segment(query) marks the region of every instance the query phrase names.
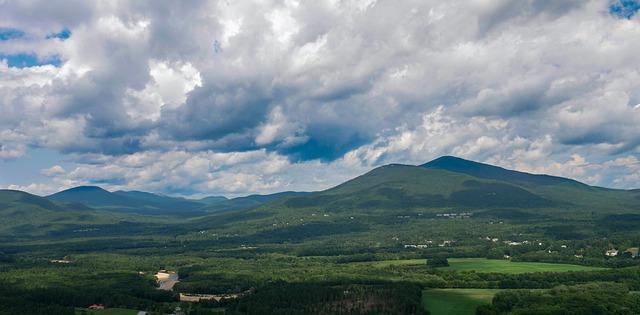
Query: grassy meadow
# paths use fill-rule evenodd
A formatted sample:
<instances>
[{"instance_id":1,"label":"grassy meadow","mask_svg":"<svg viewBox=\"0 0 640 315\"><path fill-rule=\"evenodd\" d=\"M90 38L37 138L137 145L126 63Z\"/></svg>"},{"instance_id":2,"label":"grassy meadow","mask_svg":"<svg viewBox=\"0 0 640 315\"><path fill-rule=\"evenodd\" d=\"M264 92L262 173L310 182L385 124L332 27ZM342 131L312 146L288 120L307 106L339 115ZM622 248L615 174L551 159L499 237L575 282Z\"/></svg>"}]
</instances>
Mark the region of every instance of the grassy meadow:
<instances>
[{"instance_id":1,"label":"grassy meadow","mask_svg":"<svg viewBox=\"0 0 640 315\"><path fill-rule=\"evenodd\" d=\"M513 262L509 260L499 260L480 258L452 258L448 260L450 265L449 267L440 267L444 270L469 271L474 270L472 271L487 273L501 273L518 274L532 272L556 272L579 271L585 271L604 270L605 268L567 264L544 263L534 262Z\"/></svg>"},{"instance_id":2,"label":"grassy meadow","mask_svg":"<svg viewBox=\"0 0 640 315\"><path fill-rule=\"evenodd\" d=\"M453 314L458 315L475 314L476 308L480 305L490 304L493 297L496 293L502 291L501 289L431 289L423 291L422 299L422 303L425 308L430 311L432 315L442 315Z\"/></svg>"},{"instance_id":3,"label":"grassy meadow","mask_svg":"<svg viewBox=\"0 0 640 315\"><path fill-rule=\"evenodd\" d=\"M497 273L518 274L530 272L556 272L579 271L585 271L604 270L605 268L577 265L548 263L528 262L513 262L509 260L500 260L481 258L450 258L448 261L450 266L446 267L438 267L442 270L469 271L474 271L480 273ZM392 260L368 262L359 262L353 264L369 265L382 268L394 265L419 265L426 264L426 259L409 259L407 260Z\"/></svg>"},{"instance_id":4,"label":"grassy meadow","mask_svg":"<svg viewBox=\"0 0 640 315\"><path fill-rule=\"evenodd\" d=\"M76 309L76 315L85 315L83 314L90 315L134 315L138 314L138 310L119 308L107 308L103 310L89 310L85 308L80 308Z\"/></svg>"}]
</instances>

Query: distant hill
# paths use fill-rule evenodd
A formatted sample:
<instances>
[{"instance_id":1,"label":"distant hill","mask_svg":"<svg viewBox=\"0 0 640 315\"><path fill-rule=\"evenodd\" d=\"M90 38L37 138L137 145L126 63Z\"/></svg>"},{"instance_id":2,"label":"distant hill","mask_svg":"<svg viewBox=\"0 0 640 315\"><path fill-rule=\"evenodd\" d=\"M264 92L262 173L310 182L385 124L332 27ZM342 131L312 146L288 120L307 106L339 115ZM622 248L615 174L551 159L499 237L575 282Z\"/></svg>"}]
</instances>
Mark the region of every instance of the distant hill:
<instances>
[{"instance_id":1,"label":"distant hill","mask_svg":"<svg viewBox=\"0 0 640 315\"><path fill-rule=\"evenodd\" d=\"M287 205L298 208L313 207L320 207L334 211L345 210L351 211L356 209L363 211L381 209L397 211L416 209L431 209L444 208L467 209L507 208L528 209L555 208L612 210L618 207L622 209L637 208L636 200L628 197L634 192L589 186L574 180L555 176L530 174L450 156L445 156L419 166L394 164L379 167L369 172L330 189L308 197L293 198L287 201Z\"/></svg>"},{"instance_id":2,"label":"distant hill","mask_svg":"<svg viewBox=\"0 0 640 315\"><path fill-rule=\"evenodd\" d=\"M574 239L597 233L608 234L620 222L640 211L640 199L636 192L594 187L569 179L554 176L529 174L453 157L443 157L419 166L395 164L382 166L327 190L305 195L283 197L253 208L201 218L203 226L223 225L231 231L243 231L251 235L246 239L276 242L294 242L349 233L350 238L377 239L390 239L400 235L429 238L439 235L458 236L472 233L512 233L502 229L486 227L488 222L506 220L521 227L513 228L520 233L529 233L535 237L548 236L560 239ZM453 218L460 220L442 220Z\"/></svg>"},{"instance_id":3,"label":"distant hill","mask_svg":"<svg viewBox=\"0 0 640 315\"><path fill-rule=\"evenodd\" d=\"M259 206L280 198L294 196L305 196L313 193L307 192L299 192L288 191L265 195L252 195L244 197L240 197L211 203L199 209L201 211L209 213L216 213L240 210L247 209Z\"/></svg>"},{"instance_id":4,"label":"distant hill","mask_svg":"<svg viewBox=\"0 0 640 315\"><path fill-rule=\"evenodd\" d=\"M45 198L30 194L22 191L12 190L0 190L0 212L5 213L18 210L20 211L29 209L31 210L55 212L61 212L73 210L76 211L87 211L92 209L82 204L74 203L60 203L54 202Z\"/></svg>"},{"instance_id":5,"label":"distant hill","mask_svg":"<svg viewBox=\"0 0 640 315\"><path fill-rule=\"evenodd\" d=\"M80 186L72 188L47 196L46 197L47 199L65 202L79 202L94 207L116 207L129 208L142 207L146 204L143 201L113 193L96 186Z\"/></svg>"},{"instance_id":6,"label":"distant hill","mask_svg":"<svg viewBox=\"0 0 640 315\"><path fill-rule=\"evenodd\" d=\"M113 193L96 186L81 186L65 190L48 196L48 199L57 201L82 203L97 209L127 213L131 213L155 215L166 215L195 216L204 214L195 210L205 205L202 203L181 198L177 198L137 191L117 191Z\"/></svg>"},{"instance_id":7,"label":"distant hill","mask_svg":"<svg viewBox=\"0 0 640 315\"><path fill-rule=\"evenodd\" d=\"M532 208L558 206L559 202L534 193L528 190L508 182L489 181L463 173L454 173L440 169L406 165L387 165L376 169L336 187L309 197L299 197L288 200L286 204L293 207L321 207L333 211L352 211L356 209L366 212L370 210L404 211L419 208L435 208L456 207L465 208L492 207L517 207Z\"/></svg>"},{"instance_id":8,"label":"distant hill","mask_svg":"<svg viewBox=\"0 0 640 315\"><path fill-rule=\"evenodd\" d=\"M357 212L362 213L382 211L388 215L410 211L441 209L477 210L514 209L602 209L606 207L610 210L617 209L637 208L638 197L635 191L620 191L589 186L574 180L555 176L524 173L450 156L444 156L419 166L394 164L380 167L328 190L314 193L290 191L266 195L254 195L230 199L223 197L209 197L198 200L185 199L138 191L117 191L112 193L96 186L85 186L69 189L46 197L52 200L82 203L101 210L154 215L175 215L191 217L225 212L238 211L266 206L266 208L284 206L291 209L321 209L325 211L348 213Z\"/></svg>"},{"instance_id":9,"label":"distant hill","mask_svg":"<svg viewBox=\"0 0 640 315\"><path fill-rule=\"evenodd\" d=\"M140 191L115 191L114 194L126 197L143 202L145 206L149 206L167 210L176 209L176 210L181 209L184 211L193 211L205 205L205 203L195 200L191 200L179 197L172 197Z\"/></svg>"},{"instance_id":10,"label":"distant hill","mask_svg":"<svg viewBox=\"0 0 640 315\"><path fill-rule=\"evenodd\" d=\"M80 222L92 222L97 221L95 210L79 203L65 203L53 201L21 191L9 190L0 190L0 219L3 223L0 227L0 234L5 234L5 237L15 237L26 235L47 233L51 227L71 225Z\"/></svg>"},{"instance_id":11,"label":"distant hill","mask_svg":"<svg viewBox=\"0 0 640 315\"><path fill-rule=\"evenodd\" d=\"M229 199L223 196L207 196L209 197L202 198L197 200L197 201L205 204L209 204L213 203L222 202L227 200Z\"/></svg>"},{"instance_id":12,"label":"distant hill","mask_svg":"<svg viewBox=\"0 0 640 315\"><path fill-rule=\"evenodd\" d=\"M172 197L140 191L120 191L110 192L96 186L81 186L65 190L46 197L56 201L81 203L100 210L153 215L174 215L190 217L222 212L241 210L262 205L279 198L289 196L302 196L310 193L304 192L294 192L290 191L266 195L254 195L229 199L222 197L211 196L198 200L194 200L177 197Z\"/></svg>"},{"instance_id":13,"label":"distant hill","mask_svg":"<svg viewBox=\"0 0 640 315\"><path fill-rule=\"evenodd\" d=\"M95 186L76 187L43 198L17 191L0 191L0 218L5 225L0 230L5 235L20 235L24 233L66 233L73 227L102 222L100 235L130 235L134 233L186 233L199 238L201 234L215 233L215 240L230 246L263 243L286 243L312 239L321 243L329 237L340 246L346 242L370 240L373 247L379 242L389 245L401 236L414 242L438 237L464 239L500 235L511 238L514 234L532 239L547 237L559 239L578 239L587 236L604 237L619 230L635 228L640 220L640 190L619 190L594 187L573 180L553 176L529 174L453 157L443 157L421 165L407 165L395 164L382 166L327 190L319 192L285 192L267 195L254 195L231 199L210 197L197 200L171 197L138 191L122 191L110 192ZM501 226L489 225L495 221Z\"/></svg>"}]
</instances>

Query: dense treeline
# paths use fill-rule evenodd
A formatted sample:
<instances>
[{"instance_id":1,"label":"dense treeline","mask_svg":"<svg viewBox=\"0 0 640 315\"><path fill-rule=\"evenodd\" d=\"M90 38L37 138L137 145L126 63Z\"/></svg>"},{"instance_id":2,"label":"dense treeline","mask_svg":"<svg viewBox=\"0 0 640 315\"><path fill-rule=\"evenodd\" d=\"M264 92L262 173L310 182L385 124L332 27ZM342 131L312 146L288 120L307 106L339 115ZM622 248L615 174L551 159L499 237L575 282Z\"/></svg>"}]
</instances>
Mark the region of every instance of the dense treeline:
<instances>
[{"instance_id":1,"label":"dense treeline","mask_svg":"<svg viewBox=\"0 0 640 315\"><path fill-rule=\"evenodd\" d=\"M0 265L0 270L2 277L0 284L1 309L5 311L20 308L22 304L30 306L17 312L13 311L9 314L73 314L73 307L86 307L93 304L101 304L107 307L121 307L145 310L152 309L163 303L177 301L177 295L173 292L157 290L155 278L132 270L113 269L121 263L114 260L109 270L105 264L75 262L71 263L54 263L38 261L22 261Z\"/></svg>"},{"instance_id":2,"label":"dense treeline","mask_svg":"<svg viewBox=\"0 0 640 315\"><path fill-rule=\"evenodd\" d=\"M335 285L319 283L287 283L279 281L266 284L258 288L247 297L230 302L226 314L355 314L414 314L418 315L429 314L421 305L421 287L408 283L390 283L378 285Z\"/></svg>"},{"instance_id":3,"label":"dense treeline","mask_svg":"<svg viewBox=\"0 0 640 315\"><path fill-rule=\"evenodd\" d=\"M220 274L200 273L192 273L190 269L195 268L193 267L180 268L178 272L181 282L177 283L174 289L180 292L184 292L198 294L206 294L210 293L223 294L227 294L238 293L249 290L253 287L257 286L260 282L253 277L248 276L236 276ZM197 266L195 269L199 269Z\"/></svg>"},{"instance_id":4,"label":"dense treeline","mask_svg":"<svg viewBox=\"0 0 640 315\"><path fill-rule=\"evenodd\" d=\"M73 307L66 307L55 304L49 304L22 297L10 296L3 296L4 292L0 293L0 315L30 314L37 315L74 315L75 311Z\"/></svg>"},{"instance_id":5,"label":"dense treeline","mask_svg":"<svg viewBox=\"0 0 640 315\"><path fill-rule=\"evenodd\" d=\"M621 283L633 290L640 290L640 267L625 268L596 271L543 272L526 273L522 274L492 273L461 272L451 271L436 271L436 274L440 277L447 288L484 288L507 289L536 289L551 288L562 284L569 285L600 281Z\"/></svg>"},{"instance_id":6,"label":"dense treeline","mask_svg":"<svg viewBox=\"0 0 640 315\"><path fill-rule=\"evenodd\" d=\"M624 284L606 283L592 283L573 286L559 286L549 290L541 291L517 290L509 290L498 293L493 299L491 305L484 305L477 308L476 315L504 315L508 314L519 315L529 314L533 315L558 314L592 314L631 315L640 313L640 294L630 294L628 289Z\"/></svg>"}]
</instances>

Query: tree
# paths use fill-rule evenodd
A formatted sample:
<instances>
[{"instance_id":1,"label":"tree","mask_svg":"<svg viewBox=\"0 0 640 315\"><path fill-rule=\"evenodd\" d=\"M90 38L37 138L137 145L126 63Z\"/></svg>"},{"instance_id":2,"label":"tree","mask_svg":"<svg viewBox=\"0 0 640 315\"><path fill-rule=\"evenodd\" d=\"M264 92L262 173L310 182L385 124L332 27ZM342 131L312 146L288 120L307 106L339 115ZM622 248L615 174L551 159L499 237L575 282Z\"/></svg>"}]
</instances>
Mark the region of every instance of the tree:
<instances>
[{"instance_id":1,"label":"tree","mask_svg":"<svg viewBox=\"0 0 640 315\"><path fill-rule=\"evenodd\" d=\"M448 259L445 257L436 257L427 260L427 265L431 267L444 267L449 266Z\"/></svg>"}]
</instances>

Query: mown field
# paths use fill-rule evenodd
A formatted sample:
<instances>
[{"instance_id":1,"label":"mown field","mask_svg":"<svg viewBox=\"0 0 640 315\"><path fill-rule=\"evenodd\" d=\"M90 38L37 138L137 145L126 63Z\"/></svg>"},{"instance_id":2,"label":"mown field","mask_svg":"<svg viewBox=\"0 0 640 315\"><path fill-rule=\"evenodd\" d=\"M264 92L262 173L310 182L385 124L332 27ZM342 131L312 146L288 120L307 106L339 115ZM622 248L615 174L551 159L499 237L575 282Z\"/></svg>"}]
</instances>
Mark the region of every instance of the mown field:
<instances>
[{"instance_id":1,"label":"mown field","mask_svg":"<svg viewBox=\"0 0 640 315\"><path fill-rule=\"evenodd\" d=\"M77 308L76 311L76 315L134 315L138 314L138 310L118 308L107 308L103 310L89 310L85 308Z\"/></svg>"},{"instance_id":2,"label":"mown field","mask_svg":"<svg viewBox=\"0 0 640 315\"><path fill-rule=\"evenodd\" d=\"M442 270L469 271L474 271L480 273L495 273L518 274L530 272L556 272L579 271L586 271L603 270L607 268L604 268L578 265L566 264L540 263L536 262L513 262L509 260L501 260L481 258L450 258L448 261L450 266L446 267L438 267ZM426 264L426 259L411 259L407 260L393 260L369 262L361 262L353 264L371 265L378 267L387 267L393 265L419 265Z\"/></svg>"},{"instance_id":3,"label":"mown field","mask_svg":"<svg viewBox=\"0 0 640 315\"><path fill-rule=\"evenodd\" d=\"M487 273L501 273L518 274L532 272L556 272L579 271L586 271L603 270L607 268L604 268L578 265L530 262L513 262L509 260L499 260L480 258L451 258L449 261L450 267L440 267L444 270L469 271L474 270L472 271Z\"/></svg>"},{"instance_id":4,"label":"mown field","mask_svg":"<svg viewBox=\"0 0 640 315\"><path fill-rule=\"evenodd\" d=\"M423 291L422 302L423 306L430 311L432 315L442 315L453 314L458 315L475 314L476 308L480 305L490 304L493 297L496 293L502 291L501 289L432 289Z\"/></svg>"}]
</instances>

